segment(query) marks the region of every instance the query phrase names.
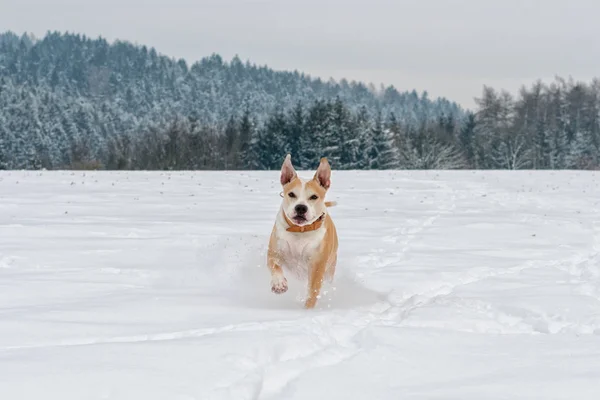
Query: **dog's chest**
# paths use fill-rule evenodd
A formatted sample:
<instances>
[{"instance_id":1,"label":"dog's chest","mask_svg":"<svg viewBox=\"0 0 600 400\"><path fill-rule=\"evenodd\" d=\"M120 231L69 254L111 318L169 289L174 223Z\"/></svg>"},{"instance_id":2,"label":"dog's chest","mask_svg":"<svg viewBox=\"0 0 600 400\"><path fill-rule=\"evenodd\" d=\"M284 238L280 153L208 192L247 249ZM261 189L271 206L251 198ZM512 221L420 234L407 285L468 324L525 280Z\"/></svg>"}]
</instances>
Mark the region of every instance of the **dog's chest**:
<instances>
[{"instance_id":1,"label":"dog's chest","mask_svg":"<svg viewBox=\"0 0 600 400\"><path fill-rule=\"evenodd\" d=\"M279 232L277 244L280 261L285 269L301 277L307 276L310 266L310 261L320 249L326 230L322 228L316 231L301 233L293 233L285 231Z\"/></svg>"}]
</instances>

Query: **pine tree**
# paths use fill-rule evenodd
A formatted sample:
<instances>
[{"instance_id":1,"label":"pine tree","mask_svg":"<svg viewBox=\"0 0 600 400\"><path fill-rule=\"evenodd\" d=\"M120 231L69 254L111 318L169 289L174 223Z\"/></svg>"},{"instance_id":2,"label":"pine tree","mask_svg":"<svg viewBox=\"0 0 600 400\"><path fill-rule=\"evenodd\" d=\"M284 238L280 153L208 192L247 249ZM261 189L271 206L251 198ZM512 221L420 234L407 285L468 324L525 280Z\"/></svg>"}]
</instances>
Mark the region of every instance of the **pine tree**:
<instances>
[{"instance_id":1,"label":"pine tree","mask_svg":"<svg viewBox=\"0 0 600 400\"><path fill-rule=\"evenodd\" d=\"M371 121L365 106L361 108L356 117L356 121L355 123L358 141L356 169L371 169L373 149L373 130Z\"/></svg>"},{"instance_id":2,"label":"pine tree","mask_svg":"<svg viewBox=\"0 0 600 400\"><path fill-rule=\"evenodd\" d=\"M475 136L476 124L475 115L472 113L468 113L463 127L460 132L459 141L460 146L465 156L466 161L468 166L475 167Z\"/></svg>"},{"instance_id":3,"label":"pine tree","mask_svg":"<svg viewBox=\"0 0 600 400\"><path fill-rule=\"evenodd\" d=\"M542 118L538 118L536 122L536 127L535 138L534 142L535 144L534 150L536 154L535 157L537 164L536 169L545 169L550 167L551 161L551 149L550 140L545 123L545 122Z\"/></svg>"},{"instance_id":4,"label":"pine tree","mask_svg":"<svg viewBox=\"0 0 600 400\"><path fill-rule=\"evenodd\" d=\"M305 125L306 135L303 135L301 143L303 150L303 166L313 166L321 157L325 156L326 137L325 132L327 131L328 115L328 104L323 101L315 101L308 111Z\"/></svg>"},{"instance_id":5,"label":"pine tree","mask_svg":"<svg viewBox=\"0 0 600 400\"><path fill-rule=\"evenodd\" d=\"M298 154L295 158L295 163L297 163L298 168L306 170L313 168L317 158L317 147L315 142L315 138L312 134L310 126L310 116L305 115L303 123L303 128L300 132L299 145L299 149Z\"/></svg>"},{"instance_id":6,"label":"pine tree","mask_svg":"<svg viewBox=\"0 0 600 400\"><path fill-rule=\"evenodd\" d=\"M255 130L250 116L250 111L248 107L246 107L242 116L240 123L239 131L240 149L240 163L243 168L247 168L251 164L250 161L253 157L250 151L250 143L253 137L254 131Z\"/></svg>"},{"instance_id":7,"label":"pine tree","mask_svg":"<svg viewBox=\"0 0 600 400\"><path fill-rule=\"evenodd\" d=\"M278 107L271 116L262 130L261 140L262 144L261 158L266 169L273 170L279 169L281 166L281 155L289 153L289 144L285 142L285 138L288 136L287 131L288 128L285 114L282 108Z\"/></svg>"},{"instance_id":8,"label":"pine tree","mask_svg":"<svg viewBox=\"0 0 600 400\"><path fill-rule=\"evenodd\" d=\"M377 112L371 132L372 142L371 150L369 153L369 164L370 169L391 169L398 168L399 164L399 158L398 149L394 146L393 139L393 135L391 131L383 127L381 112Z\"/></svg>"},{"instance_id":9,"label":"pine tree","mask_svg":"<svg viewBox=\"0 0 600 400\"><path fill-rule=\"evenodd\" d=\"M341 115L344 111L336 109L339 103L326 102L325 107L325 113L322 130L319 136L321 153L318 157L327 157L333 168L338 168L340 164L340 157L343 145L340 133L341 125L339 119L344 117L340 115L338 117L338 111Z\"/></svg>"},{"instance_id":10,"label":"pine tree","mask_svg":"<svg viewBox=\"0 0 600 400\"><path fill-rule=\"evenodd\" d=\"M402 133L402 128L394 112L391 112L389 116L386 124L386 128L392 133L395 148L401 148L403 140Z\"/></svg>"},{"instance_id":11,"label":"pine tree","mask_svg":"<svg viewBox=\"0 0 600 400\"><path fill-rule=\"evenodd\" d=\"M264 170L268 167L264 164L263 155L263 147L262 149L263 142L262 138L260 134L263 130L255 129L250 130L250 138L249 138L247 151L244 156L244 164L246 169L253 170Z\"/></svg>"},{"instance_id":12,"label":"pine tree","mask_svg":"<svg viewBox=\"0 0 600 400\"><path fill-rule=\"evenodd\" d=\"M577 131L576 132L570 146L569 152L566 157L566 167L576 169L589 169L592 165L592 158L590 153L589 136L588 132Z\"/></svg>"},{"instance_id":13,"label":"pine tree","mask_svg":"<svg viewBox=\"0 0 600 400\"><path fill-rule=\"evenodd\" d=\"M228 121L225 130L225 144L224 153L226 154L225 161L225 169L237 169L239 164L240 154L240 139L238 129L238 125L236 119L232 115Z\"/></svg>"},{"instance_id":14,"label":"pine tree","mask_svg":"<svg viewBox=\"0 0 600 400\"><path fill-rule=\"evenodd\" d=\"M9 135L8 131L6 130L6 126L4 121L0 118L0 170L3 170L11 168L10 155L11 151L10 150L10 144L14 141Z\"/></svg>"},{"instance_id":15,"label":"pine tree","mask_svg":"<svg viewBox=\"0 0 600 400\"><path fill-rule=\"evenodd\" d=\"M298 102L292 111L289 117L286 141L289 147L289 152L296 161L296 168L301 169L307 168L308 164L304 164L304 149L302 141L305 129L305 121L304 110L301 102Z\"/></svg>"},{"instance_id":16,"label":"pine tree","mask_svg":"<svg viewBox=\"0 0 600 400\"><path fill-rule=\"evenodd\" d=\"M351 169L355 168L357 162L359 142L356 128L352 121L350 112L344 104L338 97L333 105L333 123L338 143L338 169Z\"/></svg>"},{"instance_id":17,"label":"pine tree","mask_svg":"<svg viewBox=\"0 0 600 400\"><path fill-rule=\"evenodd\" d=\"M566 133L564 130L557 129L551 134L550 151L550 169L564 169L566 166L566 158L569 151L569 146Z\"/></svg>"},{"instance_id":18,"label":"pine tree","mask_svg":"<svg viewBox=\"0 0 600 400\"><path fill-rule=\"evenodd\" d=\"M333 168L340 169L349 169L354 167L356 163L358 143L356 130L353 124L350 112L338 97L334 102L326 103L325 106L324 128L321 136L320 145L322 153L320 156L326 156Z\"/></svg>"}]
</instances>

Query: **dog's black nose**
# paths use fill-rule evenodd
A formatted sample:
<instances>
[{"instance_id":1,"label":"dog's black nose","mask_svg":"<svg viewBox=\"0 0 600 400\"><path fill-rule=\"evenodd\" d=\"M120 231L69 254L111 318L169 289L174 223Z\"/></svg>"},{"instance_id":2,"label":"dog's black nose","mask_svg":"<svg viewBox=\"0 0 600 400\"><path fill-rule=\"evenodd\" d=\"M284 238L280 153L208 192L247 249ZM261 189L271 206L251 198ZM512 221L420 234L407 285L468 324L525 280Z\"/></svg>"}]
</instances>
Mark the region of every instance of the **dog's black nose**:
<instances>
[{"instance_id":1,"label":"dog's black nose","mask_svg":"<svg viewBox=\"0 0 600 400\"><path fill-rule=\"evenodd\" d=\"M304 215L308 211L308 207L307 206L302 204L297 204L295 208L295 212L299 215Z\"/></svg>"}]
</instances>

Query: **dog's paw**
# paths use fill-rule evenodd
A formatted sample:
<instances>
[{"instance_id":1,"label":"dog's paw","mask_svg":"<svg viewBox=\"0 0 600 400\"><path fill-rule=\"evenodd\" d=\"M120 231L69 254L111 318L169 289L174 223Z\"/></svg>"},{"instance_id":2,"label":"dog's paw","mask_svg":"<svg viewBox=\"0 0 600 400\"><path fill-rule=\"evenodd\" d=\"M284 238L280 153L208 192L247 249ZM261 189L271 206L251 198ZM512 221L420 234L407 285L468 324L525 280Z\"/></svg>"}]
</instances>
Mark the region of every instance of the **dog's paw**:
<instances>
[{"instance_id":1,"label":"dog's paw","mask_svg":"<svg viewBox=\"0 0 600 400\"><path fill-rule=\"evenodd\" d=\"M305 302L305 308L307 309L311 309L315 307L317 300L317 298L315 297L309 297Z\"/></svg>"},{"instance_id":2,"label":"dog's paw","mask_svg":"<svg viewBox=\"0 0 600 400\"><path fill-rule=\"evenodd\" d=\"M281 294L286 292L288 289L288 285L287 280L286 278L282 276L283 277L273 277L271 282L272 288L272 292L277 294Z\"/></svg>"}]
</instances>

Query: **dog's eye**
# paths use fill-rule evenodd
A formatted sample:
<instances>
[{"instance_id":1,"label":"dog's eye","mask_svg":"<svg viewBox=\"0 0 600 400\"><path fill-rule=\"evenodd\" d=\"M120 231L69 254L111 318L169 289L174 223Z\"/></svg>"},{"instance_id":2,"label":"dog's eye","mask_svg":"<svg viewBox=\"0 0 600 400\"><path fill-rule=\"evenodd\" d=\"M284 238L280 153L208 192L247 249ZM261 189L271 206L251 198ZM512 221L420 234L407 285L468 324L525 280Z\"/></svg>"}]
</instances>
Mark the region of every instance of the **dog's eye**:
<instances>
[{"instance_id":1,"label":"dog's eye","mask_svg":"<svg viewBox=\"0 0 600 400\"><path fill-rule=\"evenodd\" d=\"M291 198L295 198L296 197L295 193L291 192L287 195Z\"/></svg>"},{"instance_id":2,"label":"dog's eye","mask_svg":"<svg viewBox=\"0 0 600 400\"><path fill-rule=\"evenodd\" d=\"M313 200L317 200L318 198L318 196L317 195L313 195L308 199Z\"/></svg>"}]
</instances>

